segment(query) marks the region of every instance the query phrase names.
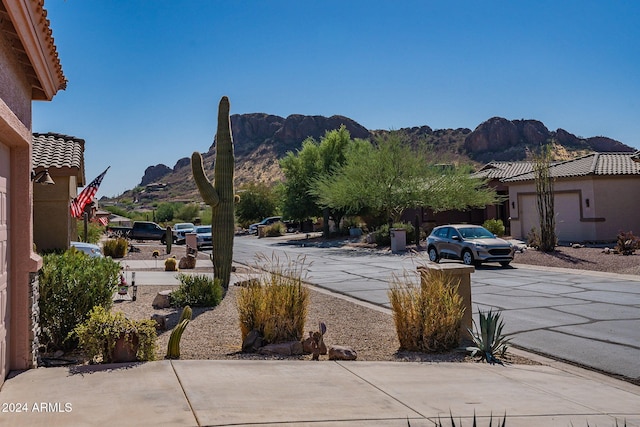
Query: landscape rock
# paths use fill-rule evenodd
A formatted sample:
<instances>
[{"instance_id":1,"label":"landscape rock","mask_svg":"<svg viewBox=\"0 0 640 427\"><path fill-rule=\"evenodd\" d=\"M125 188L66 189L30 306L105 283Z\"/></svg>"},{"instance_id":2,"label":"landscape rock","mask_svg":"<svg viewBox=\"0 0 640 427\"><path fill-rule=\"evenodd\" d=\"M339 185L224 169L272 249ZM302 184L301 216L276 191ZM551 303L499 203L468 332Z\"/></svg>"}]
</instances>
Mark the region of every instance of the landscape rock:
<instances>
[{"instance_id":1,"label":"landscape rock","mask_svg":"<svg viewBox=\"0 0 640 427\"><path fill-rule=\"evenodd\" d=\"M182 270L183 269L194 269L196 266L196 259L194 256L188 255L181 258L178 265L178 268Z\"/></svg>"},{"instance_id":2,"label":"landscape rock","mask_svg":"<svg viewBox=\"0 0 640 427\"><path fill-rule=\"evenodd\" d=\"M165 308L169 308L170 306L170 295L172 291L170 290L159 291L158 293L155 297L152 303L153 308L160 309Z\"/></svg>"},{"instance_id":3,"label":"landscape rock","mask_svg":"<svg viewBox=\"0 0 640 427\"><path fill-rule=\"evenodd\" d=\"M258 351L260 354L267 355L278 355L283 356L302 355L303 353L302 343L299 341L292 341L288 342L273 344L269 344L260 348Z\"/></svg>"},{"instance_id":4,"label":"landscape rock","mask_svg":"<svg viewBox=\"0 0 640 427\"><path fill-rule=\"evenodd\" d=\"M168 328L166 326L167 318L163 315L156 313L151 316L151 320L154 320L156 323L156 330L160 331L164 331Z\"/></svg>"},{"instance_id":5,"label":"landscape rock","mask_svg":"<svg viewBox=\"0 0 640 427\"><path fill-rule=\"evenodd\" d=\"M242 346L242 352L249 353L253 353L258 351L262 347L263 343L263 339L259 331L255 330L250 331L247 335L243 341Z\"/></svg>"},{"instance_id":6,"label":"landscape rock","mask_svg":"<svg viewBox=\"0 0 640 427\"><path fill-rule=\"evenodd\" d=\"M328 351L328 355L329 360L356 360L357 356L357 352L352 348L348 346L331 346Z\"/></svg>"}]
</instances>

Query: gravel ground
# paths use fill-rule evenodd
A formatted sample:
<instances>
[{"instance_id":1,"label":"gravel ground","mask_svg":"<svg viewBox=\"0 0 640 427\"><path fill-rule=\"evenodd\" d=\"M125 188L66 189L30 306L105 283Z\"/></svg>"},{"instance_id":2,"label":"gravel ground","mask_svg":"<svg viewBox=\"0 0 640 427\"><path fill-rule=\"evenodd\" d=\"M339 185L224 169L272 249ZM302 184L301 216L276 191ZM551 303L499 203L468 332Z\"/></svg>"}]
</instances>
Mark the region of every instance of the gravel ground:
<instances>
[{"instance_id":1,"label":"gravel ground","mask_svg":"<svg viewBox=\"0 0 640 427\"><path fill-rule=\"evenodd\" d=\"M392 316L388 311L354 302L326 291L311 288L306 331L311 331L322 320L328 328L325 338L326 345L349 345L358 352L358 360L379 361L470 362L475 361L463 353L453 351L441 354L427 354L398 351L399 345ZM231 286L225 298L220 305L214 308L193 308L193 319L186 329L181 341L181 359L261 359L273 357L241 353L241 337L236 302L238 287ZM514 262L557 267L598 269L602 271L619 271L623 267L630 272L632 263L640 263L640 256L603 255L602 249L588 248L560 248L556 254L543 254L531 249L517 254ZM169 330L158 333L157 358L163 359L171 330L175 325L181 312L174 309L154 309L151 303L157 292L168 288L157 286L139 286L137 301L116 302L113 309L124 312L131 319L149 319L154 312L167 317ZM124 259L152 259L153 249L164 253L164 246L149 244L134 244L141 252L130 252ZM518 355L507 353L506 361L517 364L532 364L536 363ZM196 272L210 271L208 257L201 252ZM248 269L239 267L238 273L241 279ZM165 256L161 255L158 261L160 267ZM298 359L310 359L311 355L297 357ZM174 253L182 253L181 246Z\"/></svg>"}]
</instances>

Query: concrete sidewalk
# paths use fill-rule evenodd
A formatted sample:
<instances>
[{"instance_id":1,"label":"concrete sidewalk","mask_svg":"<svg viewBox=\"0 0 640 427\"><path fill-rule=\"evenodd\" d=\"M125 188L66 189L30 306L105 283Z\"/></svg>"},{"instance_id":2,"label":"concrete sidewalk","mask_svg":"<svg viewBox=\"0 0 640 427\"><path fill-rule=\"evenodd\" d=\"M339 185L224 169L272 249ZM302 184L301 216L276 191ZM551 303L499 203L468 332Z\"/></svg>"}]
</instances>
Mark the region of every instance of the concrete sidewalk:
<instances>
[{"instance_id":1,"label":"concrete sidewalk","mask_svg":"<svg viewBox=\"0 0 640 427\"><path fill-rule=\"evenodd\" d=\"M333 426L403 426L432 426L439 416L445 425L451 425L447 417L451 411L457 425L472 426L475 412L479 426L489 426L489 417L507 416L506 426L608 426L623 425L640 427L640 387L580 368L510 349L514 353L539 361L542 365L492 366L480 363L348 362L285 360L274 361L215 360L160 361L145 363L44 368L12 373L0 390L0 426L101 426L105 425L138 426L221 426L240 425ZM169 285L177 283L175 272L156 270L154 261L129 261L129 277L136 270L136 285Z\"/></svg>"},{"instance_id":2,"label":"concrete sidewalk","mask_svg":"<svg viewBox=\"0 0 640 427\"><path fill-rule=\"evenodd\" d=\"M3 412L0 416L0 425L13 426L192 426L264 425L311 426L394 426L430 426L441 416L444 425L451 425L447 417L452 413L457 425L470 426L475 412L479 426L489 426L488 416L501 417L506 413L508 426L616 426L640 426L640 387L574 368L537 365L497 366L467 363L442 363L267 361L194 361L159 361L150 363L49 368L26 371L7 380L0 393Z\"/></svg>"}]
</instances>

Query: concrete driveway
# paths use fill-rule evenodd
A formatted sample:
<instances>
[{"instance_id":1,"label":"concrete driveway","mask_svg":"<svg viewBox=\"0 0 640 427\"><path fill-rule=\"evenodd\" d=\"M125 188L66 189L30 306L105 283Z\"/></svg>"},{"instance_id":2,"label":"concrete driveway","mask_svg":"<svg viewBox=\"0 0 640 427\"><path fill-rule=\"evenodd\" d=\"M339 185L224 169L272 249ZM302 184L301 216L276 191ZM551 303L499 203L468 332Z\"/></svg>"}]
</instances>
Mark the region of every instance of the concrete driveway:
<instances>
[{"instance_id":1,"label":"concrete driveway","mask_svg":"<svg viewBox=\"0 0 640 427\"><path fill-rule=\"evenodd\" d=\"M515 265L511 268L486 266L478 268L472 275L472 310L493 308L502 310L506 333L511 335L513 345L627 378L640 380L640 277L581 271ZM381 306L389 308L387 292L391 275L415 270L416 266L427 261L424 257L412 253L394 254L376 251L312 244L304 240L290 242L288 238L270 239L258 239L253 236L243 236L235 238L234 261L250 265L255 263L256 253L279 257L281 261L303 257L308 267L307 281L321 287Z\"/></svg>"}]
</instances>

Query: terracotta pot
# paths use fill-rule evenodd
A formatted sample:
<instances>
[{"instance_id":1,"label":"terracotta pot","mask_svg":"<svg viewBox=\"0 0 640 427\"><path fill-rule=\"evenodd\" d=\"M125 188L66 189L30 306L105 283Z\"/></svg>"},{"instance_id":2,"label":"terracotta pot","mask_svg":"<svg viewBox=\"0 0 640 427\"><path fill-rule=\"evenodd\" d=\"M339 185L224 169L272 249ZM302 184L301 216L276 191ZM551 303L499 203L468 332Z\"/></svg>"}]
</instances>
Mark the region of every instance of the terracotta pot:
<instances>
[{"instance_id":1,"label":"terracotta pot","mask_svg":"<svg viewBox=\"0 0 640 427\"><path fill-rule=\"evenodd\" d=\"M115 363L133 362L137 360L136 356L139 346L139 341L137 335L132 335L130 341L126 341L125 335L121 335L116 342L113 350L111 360Z\"/></svg>"}]
</instances>

